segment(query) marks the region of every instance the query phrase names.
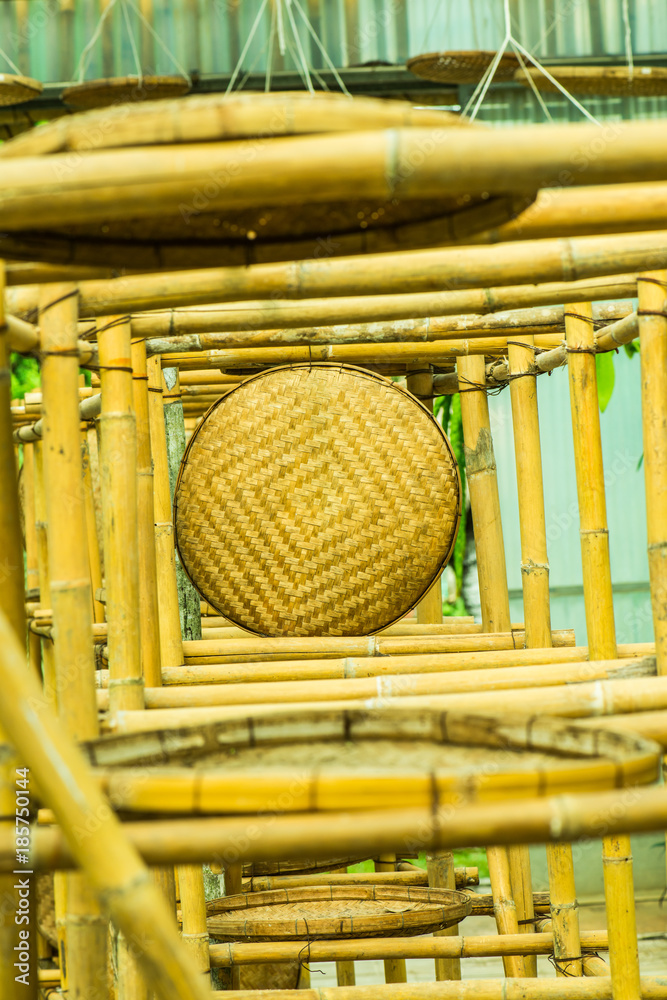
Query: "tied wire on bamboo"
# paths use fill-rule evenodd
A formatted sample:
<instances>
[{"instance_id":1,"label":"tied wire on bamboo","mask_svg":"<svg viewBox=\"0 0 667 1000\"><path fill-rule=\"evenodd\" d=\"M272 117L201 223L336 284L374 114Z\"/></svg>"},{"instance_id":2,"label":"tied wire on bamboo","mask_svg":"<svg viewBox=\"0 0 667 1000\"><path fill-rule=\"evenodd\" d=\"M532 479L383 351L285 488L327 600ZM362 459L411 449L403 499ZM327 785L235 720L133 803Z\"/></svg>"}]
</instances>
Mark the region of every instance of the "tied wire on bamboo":
<instances>
[{"instance_id":1,"label":"tied wire on bamboo","mask_svg":"<svg viewBox=\"0 0 667 1000\"><path fill-rule=\"evenodd\" d=\"M566 329L575 465L579 508L585 612L591 660L617 657L607 523L603 463L597 388L593 323L590 303L579 303L566 311ZM634 896L632 855L630 837L625 834L603 837L603 866L609 939L609 956L615 1000L639 1000L641 995Z\"/></svg>"},{"instance_id":2,"label":"tied wire on bamboo","mask_svg":"<svg viewBox=\"0 0 667 1000\"><path fill-rule=\"evenodd\" d=\"M40 322L42 331L43 445L43 468L48 526L49 589L55 629L54 654L58 712L66 729L76 741L94 738L98 732L94 679L94 657L91 632L92 596L86 526L81 438L78 408L78 359L76 355L77 292L70 284L43 286L40 291ZM63 905L61 951L65 987L73 997L103 1000L105 988L107 920L87 882L80 874L72 874L59 881L58 894Z\"/></svg>"}]
</instances>

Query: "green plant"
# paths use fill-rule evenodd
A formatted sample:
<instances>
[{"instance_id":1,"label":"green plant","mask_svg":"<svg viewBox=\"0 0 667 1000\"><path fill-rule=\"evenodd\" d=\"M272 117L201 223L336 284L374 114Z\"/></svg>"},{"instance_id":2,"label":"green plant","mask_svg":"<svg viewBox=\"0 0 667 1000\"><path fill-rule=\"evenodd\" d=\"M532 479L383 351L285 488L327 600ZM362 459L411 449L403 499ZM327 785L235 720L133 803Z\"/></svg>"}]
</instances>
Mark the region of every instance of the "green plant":
<instances>
[{"instance_id":1,"label":"green plant","mask_svg":"<svg viewBox=\"0 0 667 1000\"><path fill-rule=\"evenodd\" d=\"M466 543L466 483L465 462L460 393L451 396L436 397L434 404L434 415L441 424L450 441L451 446L458 465L461 482L461 498L462 514L455 542L452 563L456 581L456 596L454 601L443 601L443 616L463 616L468 614L462 595L463 574Z\"/></svg>"}]
</instances>

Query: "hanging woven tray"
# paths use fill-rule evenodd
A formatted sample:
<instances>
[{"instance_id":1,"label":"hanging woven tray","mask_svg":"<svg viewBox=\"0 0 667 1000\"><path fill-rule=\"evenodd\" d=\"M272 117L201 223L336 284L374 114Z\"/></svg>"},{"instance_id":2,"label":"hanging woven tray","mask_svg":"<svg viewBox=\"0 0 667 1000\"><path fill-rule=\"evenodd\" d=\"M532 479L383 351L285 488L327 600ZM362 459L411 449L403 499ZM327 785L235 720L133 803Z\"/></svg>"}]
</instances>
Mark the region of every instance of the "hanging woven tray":
<instances>
[{"instance_id":1,"label":"hanging woven tray","mask_svg":"<svg viewBox=\"0 0 667 1000\"><path fill-rule=\"evenodd\" d=\"M0 106L8 106L20 104L27 102L38 96L43 92L43 85L40 81L20 75L0 74Z\"/></svg>"},{"instance_id":2,"label":"hanging woven tray","mask_svg":"<svg viewBox=\"0 0 667 1000\"><path fill-rule=\"evenodd\" d=\"M73 108L84 110L120 105L130 102L142 102L177 98L189 93L190 83L185 77L178 75L148 75L142 77L130 76L92 80L74 84L64 89L62 93L63 102Z\"/></svg>"},{"instance_id":3,"label":"hanging woven tray","mask_svg":"<svg viewBox=\"0 0 667 1000\"><path fill-rule=\"evenodd\" d=\"M417 76L434 82L461 85L477 84L482 78L496 56L496 52L492 51L468 50L470 51L449 51L429 53L416 56L407 61L407 68ZM499 82L511 80L520 63L512 52L505 52L501 57L494 76L494 81Z\"/></svg>"},{"instance_id":4,"label":"hanging woven tray","mask_svg":"<svg viewBox=\"0 0 667 1000\"><path fill-rule=\"evenodd\" d=\"M116 810L152 814L250 814L412 808L439 808L447 803L514 801L570 792L599 791L654 782L659 776L660 747L635 735L571 725L564 720L535 717L508 717L412 709L409 705L395 708L270 711L214 724L171 730L104 737L83 746L91 763L100 771L104 786ZM306 842L303 857L313 857Z\"/></svg>"},{"instance_id":5,"label":"hanging woven tray","mask_svg":"<svg viewBox=\"0 0 667 1000\"><path fill-rule=\"evenodd\" d=\"M650 97L667 95L667 68L643 66L634 67L632 71L627 67L558 66L549 68L550 73L569 93L582 95L623 97L632 96L645 96ZM528 76L540 92L559 93L558 88L536 67L517 69L515 79L526 86L530 86Z\"/></svg>"},{"instance_id":6,"label":"hanging woven tray","mask_svg":"<svg viewBox=\"0 0 667 1000\"><path fill-rule=\"evenodd\" d=\"M460 486L456 461L440 425L412 395L382 377L348 365L303 364L272 369L247 380L215 402L191 439L182 462L175 493L174 517L178 550L186 572L203 599L232 622L253 633L270 636L364 635L383 629L414 607L441 573L452 552L460 516Z\"/></svg>"},{"instance_id":7,"label":"hanging woven tray","mask_svg":"<svg viewBox=\"0 0 667 1000\"><path fill-rule=\"evenodd\" d=\"M510 191L489 196L485 191L433 199L420 198L375 200L358 198L351 183L349 200L284 206L264 205L212 210L206 191L216 192L219 181L206 173L188 201L157 211L148 218L97 219L44 229L37 218L26 228L5 234L0 244L3 256L36 260L149 269L217 266L390 251L460 242L474 234L500 225L521 212L534 198L534 192ZM449 128L474 127L448 112L414 109L406 103L328 94L259 94L228 97L213 95L170 101L137 102L66 117L10 141L0 148L0 156L32 156L74 152L85 156L103 150L121 150L250 139L252 143L241 155L253 159L266 145L289 136L420 127L436 137Z\"/></svg>"},{"instance_id":8,"label":"hanging woven tray","mask_svg":"<svg viewBox=\"0 0 667 1000\"><path fill-rule=\"evenodd\" d=\"M470 911L472 904L468 896L455 890L406 887L361 886L329 886L260 892L224 897L210 901L207 905L209 936L222 941L249 940L259 941L337 939L368 937L412 936L434 932L459 923Z\"/></svg>"}]
</instances>

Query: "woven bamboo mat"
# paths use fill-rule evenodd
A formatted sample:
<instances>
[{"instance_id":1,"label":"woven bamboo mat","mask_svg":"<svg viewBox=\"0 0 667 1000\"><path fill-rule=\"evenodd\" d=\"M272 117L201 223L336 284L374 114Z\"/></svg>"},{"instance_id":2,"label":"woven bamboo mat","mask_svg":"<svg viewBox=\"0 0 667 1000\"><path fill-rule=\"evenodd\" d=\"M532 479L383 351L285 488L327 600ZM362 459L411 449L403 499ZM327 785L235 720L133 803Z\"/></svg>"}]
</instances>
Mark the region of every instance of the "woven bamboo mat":
<instances>
[{"instance_id":1,"label":"woven bamboo mat","mask_svg":"<svg viewBox=\"0 0 667 1000\"><path fill-rule=\"evenodd\" d=\"M422 54L408 60L407 67L411 72L420 77L435 82L451 84L475 84L479 82L497 54L493 51L471 50L447 51ZM515 54L506 51L501 58L494 76L495 81L511 80L520 63Z\"/></svg>"}]
</instances>

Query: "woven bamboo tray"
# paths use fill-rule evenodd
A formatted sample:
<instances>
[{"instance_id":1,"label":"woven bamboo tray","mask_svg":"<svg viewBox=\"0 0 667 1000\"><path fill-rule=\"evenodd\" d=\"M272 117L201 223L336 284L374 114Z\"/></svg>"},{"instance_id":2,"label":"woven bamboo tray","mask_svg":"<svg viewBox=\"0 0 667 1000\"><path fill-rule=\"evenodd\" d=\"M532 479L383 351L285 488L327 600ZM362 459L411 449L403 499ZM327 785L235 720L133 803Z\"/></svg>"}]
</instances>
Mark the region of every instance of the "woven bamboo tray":
<instances>
[{"instance_id":1,"label":"woven bamboo tray","mask_svg":"<svg viewBox=\"0 0 667 1000\"><path fill-rule=\"evenodd\" d=\"M215 403L190 440L183 459L174 497L174 517L178 550L186 572L202 598L232 622L249 631L268 636L366 635L387 627L415 606L444 568L452 552L460 516L460 487L457 464L441 427L415 398L382 377L351 366L318 364L280 367L250 378Z\"/></svg>"},{"instance_id":2,"label":"woven bamboo tray","mask_svg":"<svg viewBox=\"0 0 667 1000\"><path fill-rule=\"evenodd\" d=\"M456 925L470 912L472 904L468 896L455 890L406 887L360 886L325 886L286 890L275 890L223 897L207 903L208 918L207 923L210 936L223 941L246 940L259 941L337 939L379 936L410 936L429 933Z\"/></svg>"},{"instance_id":3,"label":"woven bamboo tray","mask_svg":"<svg viewBox=\"0 0 667 1000\"><path fill-rule=\"evenodd\" d=\"M631 71L626 67L559 66L548 69L550 74L568 91L574 94L622 97L627 96L663 96L667 94L667 69L660 67L638 66ZM530 85L528 75L538 90L551 93L559 93L558 89L537 68L517 69L514 79L526 86Z\"/></svg>"},{"instance_id":4,"label":"woven bamboo tray","mask_svg":"<svg viewBox=\"0 0 667 1000\"><path fill-rule=\"evenodd\" d=\"M129 102L142 102L177 98L189 93L190 83L185 77L178 75L148 75L140 78L136 75L114 78L106 78L81 82L70 86L64 89L62 95L63 102L72 108L83 109L102 108Z\"/></svg>"},{"instance_id":5,"label":"woven bamboo tray","mask_svg":"<svg viewBox=\"0 0 667 1000\"><path fill-rule=\"evenodd\" d=\"M478 83L497 54L493 51L470 50L468 51L449 51L429 53L416 56L407 61L407 68L417 76L434 82L461 85ZM512 52L504 52L500 60L494 76L495 81L511 80L520 63Z\"/></svg>"},{"instance_id":6,"label":"woven bamboo tray","mask_svg":"<svg viewBox=\"0 0 667 1000\"><path fill-rule=\"evenodd\" d=\"M99 771L115 809L150 814L299 812L437 807L447 803L517 800L574 791L597 791L652 782L659 776L659 746L634 735L570 725L563 720L535 717L499 717L406 708L367 710L308 710L298 713L282 712L181 729L105 737L84 746L91 762Z\"/></svg>"},{"instance_id":7,"label":"woven bamboo tray","mask_svg":"<svg viewBox=\"0 0 667 1000\"><path fill-rule=\"evenodd\" d=\"M31 100L41 94L44 86L40 81L20 75L0 74L0 106L9 106L23 103Z\"/></svg>"},{"instance_id":8,"label":"woven bamboo tray","mask_svg":"<svg viewBox=\"0 0 667 1000\"><path fill-rule=\"evenodd\" d=\"M39 260L154 269L238 264L409 249L465 240L469 235L500 225L521 212L533 199L533 192L513 191L492 197L477 194L437 199L389 199L381 202L350 196L350 200L285 207L268 204L212 211L206 192L219 182L203 173L201 187L193 187L192 200L175 211L164 211L151 217L78 223L52 230L41 229L37 220L5 237L5 254ZM34 156L61 153L112 150L198 144L234 140L252 140L238 156L254 158L258 147L286 136L418 127L434 131L455 127L473 127L448 112L413 109L405 102L345 97L341 95L257 94L226 98L219 94L168 101L137 102L62 118L2 145L0 156Z\"/></svg>"}]
</instances>

